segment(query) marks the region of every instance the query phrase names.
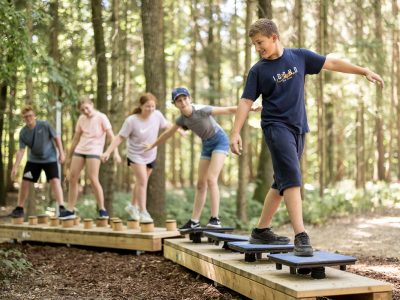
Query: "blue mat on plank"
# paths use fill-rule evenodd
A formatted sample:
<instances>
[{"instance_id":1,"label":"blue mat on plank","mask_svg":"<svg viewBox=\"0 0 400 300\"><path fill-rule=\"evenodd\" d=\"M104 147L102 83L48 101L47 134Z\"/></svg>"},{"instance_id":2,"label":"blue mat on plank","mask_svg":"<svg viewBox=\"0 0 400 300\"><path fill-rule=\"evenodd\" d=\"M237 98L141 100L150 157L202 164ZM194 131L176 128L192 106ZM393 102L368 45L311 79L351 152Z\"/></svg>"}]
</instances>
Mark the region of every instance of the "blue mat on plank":
<instances>
[{"instance_id":1,"label":"blue mat on plank","mask_svg":"<svg viewBox=\"0 0 400 300\"><path fill-rule=\"evenodd\" d=\"M228 247L241 252L264 252L275 251L284 250L289 251L293 250L294 246L293 244L282 245L262 244L251 244L248 242L228 242Z\"/></svg>"},{"instance_id":2,"label":"blue mat on plank","mask_svg":"<svg viewBox=\"0 0 400 300\"><path fill-rule=\"evenodd\" d=\"M302 257L296 256L292 253L270 254L266 255L272 260L276 262L291 266L311 265L316 264L316 265L333 264L337 263L338 264L353 264L357 260L355 257L334 253L323 251L314 251L314 255L311 257Z\"/></svg>"},{"instance_id":3,"label":"blue mat on plank","mask_svg":"<svg viewBox=\"0 0 400 300\"><path fill-rule=\"evenodd\" d=\"M249 237L247 236L231 234L216 232L214 232L204 231L204 235L213 239L220 241L248 241L249 239Z\"/></svg>"}]
</instances>

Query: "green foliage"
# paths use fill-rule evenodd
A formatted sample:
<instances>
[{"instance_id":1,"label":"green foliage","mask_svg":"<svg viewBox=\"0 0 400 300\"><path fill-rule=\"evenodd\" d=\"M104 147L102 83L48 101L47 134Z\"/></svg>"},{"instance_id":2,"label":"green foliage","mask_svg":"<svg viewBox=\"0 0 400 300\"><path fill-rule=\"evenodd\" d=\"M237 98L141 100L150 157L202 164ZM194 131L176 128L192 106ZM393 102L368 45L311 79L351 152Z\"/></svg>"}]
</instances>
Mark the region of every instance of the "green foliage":
<instances>
[{"instance_id":1,"label":"green foliage","mask_svg":"<svg viewBox=\"0 0 400 300\"><path fill-rule=\"evenodd\" d=\"M27 50L28 44L25 21L25 17L22 12L17 10L13 4L13 1L4 0L0 0L0 78L8 83L13 75L14 76L18 67L23 63L27 56Z\"/></svg>"},{"instance_id":2,"label":"green foliage","mask_svg":"<svg viewBox=\"0 0 400 300\"><path fill-rule=\"evenodd\" d=\"M0 249L0 280L4 282L4 283L8 283L9 279L21 276L25 272L30 271L34 271L31 263L27 259L25 255L18 250L14 249Z\"/></svg>"}]
</instances>

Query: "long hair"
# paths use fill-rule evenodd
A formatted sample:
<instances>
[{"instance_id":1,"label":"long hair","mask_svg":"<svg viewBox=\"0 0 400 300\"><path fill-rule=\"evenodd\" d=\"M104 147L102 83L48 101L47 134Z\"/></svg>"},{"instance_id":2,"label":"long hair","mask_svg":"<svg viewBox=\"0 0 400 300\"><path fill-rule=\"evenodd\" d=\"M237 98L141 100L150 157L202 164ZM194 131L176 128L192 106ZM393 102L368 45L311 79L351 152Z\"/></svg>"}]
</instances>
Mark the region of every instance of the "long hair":
<instances>
[{"instance_id":1,"label":"long hair","mask_svg":"<svg viewBox=\"0 0 400 300\"><path fill-rule=\"evenodd\" d=\"M139 105L132 110L131 115L135 114L139 114L143 111L141 111L141 106L148 102L149 101L154 101L156 105L157 103L157 99L152 93L149 92L142 94L139 99Z\"/></svg>"}]
</instances>

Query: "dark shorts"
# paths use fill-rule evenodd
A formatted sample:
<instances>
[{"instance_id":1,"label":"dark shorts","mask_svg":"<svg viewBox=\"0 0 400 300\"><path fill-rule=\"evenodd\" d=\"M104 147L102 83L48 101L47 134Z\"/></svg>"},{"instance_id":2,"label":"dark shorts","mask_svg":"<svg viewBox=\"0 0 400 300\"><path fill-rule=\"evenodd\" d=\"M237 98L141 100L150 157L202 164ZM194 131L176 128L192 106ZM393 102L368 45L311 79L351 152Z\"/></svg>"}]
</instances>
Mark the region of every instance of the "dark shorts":
<instances>
[{"instance_id":1,"label":"dark shorts","mask_svg":"<svg viewBox=\"0 0 400 300\"><path fill-rule=\"evenodd\" d=\"M201 158L203 160L210 160L213 153L222 153L226 155L230 154L229 153L229 140L226 134L223 130L220 129L214 136L208 139L202 141L202 145Z\"/></svg>"},{"instance_id":2,"label":"dark shorts","mask_svg":"<svg viewBox=\"0 0 400 300\"><path fill-rule=\"evenodd\" d=\"M156 161L154 161L148 164L146 164L146 167L150 169L151 169L155 168L156 164ZM127 165L130 166L132 164L137 164L128 158L127 159Z\"/></svg>"},{"instance_id":3,"label":"dark shorts","mask_svg":"<svg viewBox=\"0 0 400 300\"><path fill-rule=\"evenodd\" d=\"M99 159L100 161L100 155L84 154L79 153L75 152L74 151L73 156L81 157L85 159Z\"/></svg>"},{"instance_id":4,"label":"dark shorts","mask_svg":"<svg viewBox=\"0 0 400 300\"><path fill-rule=\"evenodd\" d=\"M45 172L47 181L51 181L50 180L55 178L59 178L59 174L58 163L56 162L44 163L40 163L30 162L28 161L25 166L23 174L23 180L25 180L33 182L37 182L40 176L42 169Z\"/></svg>"},{"instance_id":5,"label":"dark shorts","mask_svg":"<svg viewBox=\"0 0 400 300\"><path fill-rule=\"evenodd\" d=\"M291 187L301 186L302 180L300 165L300 161L304 148L305 134L298 134L291 130L283 126L277 126L271 125L263 128L263 131L265 139L271 154L272 161L274 172L274 181L271 187L280 191L280 195L283 195L284 190Z\"/></svg>"}]
</instances>

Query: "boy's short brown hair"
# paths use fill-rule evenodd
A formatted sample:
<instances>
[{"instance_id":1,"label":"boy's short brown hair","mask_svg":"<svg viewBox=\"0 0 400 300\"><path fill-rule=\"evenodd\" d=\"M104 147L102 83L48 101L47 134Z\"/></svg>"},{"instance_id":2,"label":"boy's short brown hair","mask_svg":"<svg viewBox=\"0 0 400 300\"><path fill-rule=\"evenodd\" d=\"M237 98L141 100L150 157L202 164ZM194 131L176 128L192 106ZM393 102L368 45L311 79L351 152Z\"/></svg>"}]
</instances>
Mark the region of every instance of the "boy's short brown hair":
<instances>
[{"instance_id":1,"label":"boy's short brown hair","mask_svg":"<svg viewBox=\"0 0 400 300\"><path fill-rule=\"evenodd\" d=\"M28 112L32 111L34 114L35 112L32 106L30 105L25 105L22 110L21 113L22 111L22 115L26 114Z\"/></svg>"},{"instance_id":2,"label":"boy's short brown hair","mask_svg":"<svg viewBox=\"0 0 400 300\"><path fill-rule=\"evenodd\" d=\"M268 37L272 37L272 34L276 34L279 39L279 34L278 29L276 25L272 20L264 18L260 18L262 19L259 19L250 26L249 31L249 37L252 37L259 33Z\"/></svg>"}]
</instances>

